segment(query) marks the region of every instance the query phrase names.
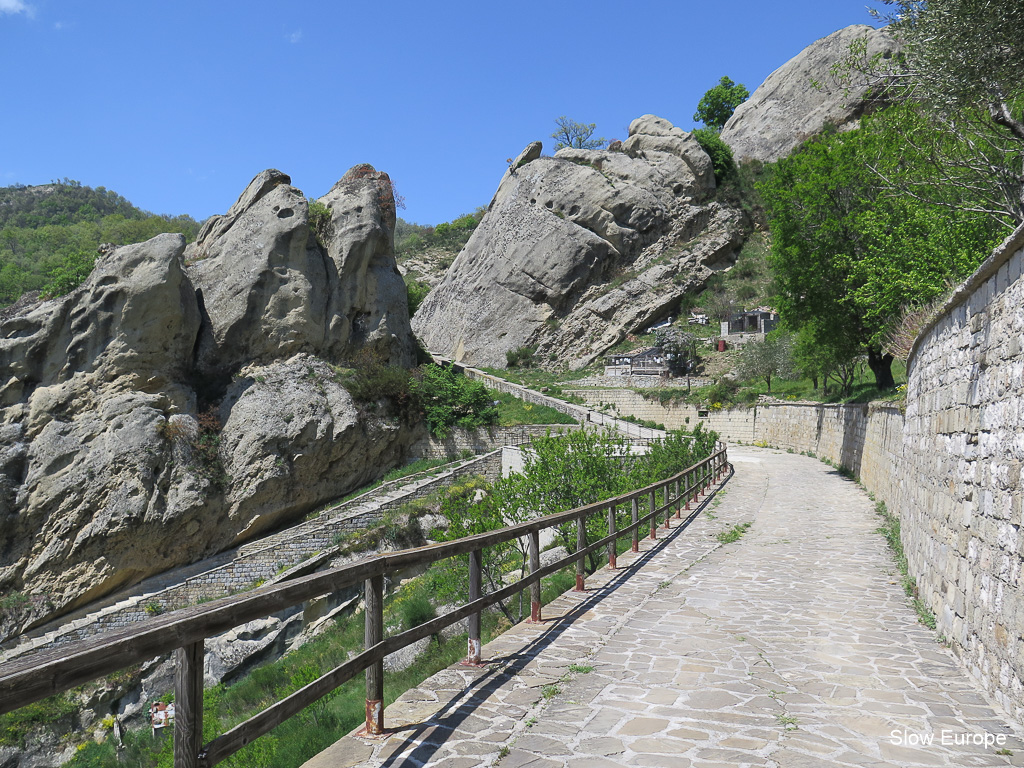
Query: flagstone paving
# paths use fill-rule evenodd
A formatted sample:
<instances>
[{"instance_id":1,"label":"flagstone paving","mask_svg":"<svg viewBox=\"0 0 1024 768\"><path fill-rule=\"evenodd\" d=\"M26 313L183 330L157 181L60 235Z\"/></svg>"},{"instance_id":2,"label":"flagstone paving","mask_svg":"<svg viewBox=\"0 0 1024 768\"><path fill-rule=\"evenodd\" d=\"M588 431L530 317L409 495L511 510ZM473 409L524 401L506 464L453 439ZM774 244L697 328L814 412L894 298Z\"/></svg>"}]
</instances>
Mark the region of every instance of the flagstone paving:
<instances>
[{"instance_id":1,"label":"flagstone paving","mask_svg":"<svg viewBox=\"0 0 1024 768\"><path fill-rule=\"evenodd\" d=\"M730 447L735 474L690 523L673 521L673 531L656 542L645 541L640 555L619 557L617 572L605 570L588 579L586 593L569 593L545 608L544 623L518 625L484 648L485 669L451 667L401 697L384 714L390 735L379 742L347 737L306 764L306 768L342 768L355 765L531 768L629 766L676 768L848 766L977 766L1024 765L1024 732L979 691L932 632L919 623L899 584L871 503L861 488L818 460L767 449ZM742 522L754 523L740 540L722 545L714 535Z\"/></svg>"}]
</instances>

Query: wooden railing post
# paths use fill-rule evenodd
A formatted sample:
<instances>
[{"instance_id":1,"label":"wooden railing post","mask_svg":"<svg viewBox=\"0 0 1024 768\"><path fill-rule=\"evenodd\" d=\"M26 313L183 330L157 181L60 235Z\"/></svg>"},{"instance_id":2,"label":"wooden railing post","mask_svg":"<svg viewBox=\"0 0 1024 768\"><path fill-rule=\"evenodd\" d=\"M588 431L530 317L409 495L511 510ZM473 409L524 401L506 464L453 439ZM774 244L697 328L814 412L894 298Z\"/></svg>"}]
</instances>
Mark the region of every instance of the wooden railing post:
<instances>
[{"instance_id":1,"label":"wooden railing post","mask_svg":"<svg viewBox=\"0 0 1024 768\"><path fill-rule=\"evenodd\" d=\"M671 507L671 483L666 482L663 489L664 498L665 514L664 529L670 529Z\"/></svg>"},{"instance_id":2,"label":"wooden railing post","mask_svg":"<svg viewBox=\"0 0 1024 768\"><path fill-rule=\"evenodd\" d=\"M617 530L616 519L616 505L610 504L607 511L608 529L608 535L611 536L615 534ZM616 557L617 555L617 539L612 539L608 545L608 560L610 569L616 569L617 565Z\"/></svg>"},{"instance_id":3,"label":"wooden railing post","mask_svg":"<svg viewBox=\"0 0 1024 768\"><path fill-rule=\"evenodd\" d=\"M650 531L649 536L651 540L657 540L657 515L655 514L656 504L655 490L652 489L649 494L649 504L651 517L650 526Z\"/></svg>"},{"instance_id":4,"label":"wooden railing post","mask_svg":"<svg viewBox=\"0 0 1024 768\"><path fill-rule=\"evenodd\" d=\"M533 574L540 570L540 556L539 535L539 531L533 531L529 533L529 549L530 571ZM531 622L542 622L541 599L541 585L539 580L534 582L530 585L531 603Z\"/></svg>"},{"instance_id":5,"label":"wooden railing post","mask_svg":"<svg viewBox=\"0 0 1024 768\"><path fill-rule=\"evenodd\" d=\"M674 492L676 515L677 520L681 518L681 490L680 492L681 485L680 481L677 477L674 487Z\"/></svg>"},{"instance_id":6,"label":"wooden railing post","mask_svg":"<svg viewBox=\"0 0 1024 768\"><path fill-rule=\"evenodd\" d=\"M203 678L204 642L200 641L176 650L175 693L174 757L174 768L196 768L202 743L203 719Z\"/></svg>"},{"instance_id":7,"label":"wooden railing post","mask_svg":"<svg viewBox=\"0 0 1024 768\"><path fill-rule=\"evenodd\" d=\"M467 658L464 663L471 666L478 666L482 664L481 653L481 612L477 611L467 618L468 648ZM482 550L478 549L469 554L469 602L473 602L482 596Z\"/></svg>"},{"instance_id":8,"label":"wooden railing post","mask_svg":"<svg viewBox=\"0 0 1024 768\"><path fill-rule=\"evenodd\" d=\"M693 472L691 471L686 473L684 480L686 485L685 494L685 509L690 511L693 492Z\"/></svg>"},{"instance_id":9,"label":"wooden railing post","mask_svg":"<svg viewBox=\"0 0 1024 768\"><path fill-rule=\"evenodd\" d=\"M585 590L585 556L584 551L587 545L586 521L585 516L580 515L577 519L577 550L578 556L576 562L576 582L575 591L581 592Z\"/></svg>"},{"instance_id":10,"label":"wooden railing post","mask_svg":"<svg viewBox=\"0 0 1024 768\"><path fill-rule=\"evenodd\" d=\"M376 575L366 580L364 588L365 621L364 648L368 649L383 641L383 575ZM378 660L366 668L366 710L365 731L367 735L379 735L383 733L384 727L383 688L383 660Z\"/></svg>"},{"instance_id":11,"label":"wooden railing post","mask_svg":"<svg viewBox=\"0 0 1024 768\"><path fill-rule=\"evenodd\" d=\"M638 497L634 495L631 502L631 523L633 526L631 548L632 552L639 552L639 526L637 526L639 515L639 504Z\"/></svg>"}]
</instances>

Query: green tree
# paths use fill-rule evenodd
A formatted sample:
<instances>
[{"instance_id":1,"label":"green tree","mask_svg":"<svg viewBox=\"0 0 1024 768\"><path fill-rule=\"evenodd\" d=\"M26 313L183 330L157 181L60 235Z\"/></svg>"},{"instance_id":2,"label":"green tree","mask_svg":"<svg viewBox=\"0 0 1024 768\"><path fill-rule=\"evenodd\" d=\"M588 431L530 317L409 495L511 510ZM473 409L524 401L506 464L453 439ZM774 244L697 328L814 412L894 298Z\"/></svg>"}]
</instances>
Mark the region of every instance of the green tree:
<instances>
[{"instance_id":1,"label":"green tree","mask_svg":"<svg viewBox=\"0 0 1024 768\"><path fill-rule=\"evenodd\" d=\"M745 343L741 351L739 368L741 376L746 379L763 379L770 394L772 378L789 378L793 372L793 362L792 341L789 335L776 330L766 335L763 340Z\"/></svg>"},{"instance_id":2,"label":"green tree","mask_svg":"<svg viewBox=\"0 0 1024 768\"><path fill-rule=\"evenodd\" d=\"M865 351L878 388L892 388L891 355L883 351L886 330L907 303L923 303L941 292L950 279L963 277L971 271L998 240L999 233L993 221L970 207L971 189L943 189L945 207L908 197L888 194L879 184L875 168L901 168L908 160L898 136L888 130L884 118L871 117L855 132L826 134L809 141L789 157L776 163L759 186L771 222L772 248L769 258L777 288L776 302L784 322L792 331L804 328L816 342L844 354Z\"/></svg>"},{"instance_id":3,"label":"green tree","mask_svg":"<svg viewBox=\"0 0 1024 768\"><path fill-rule=\"evenodd\" d=\"M874 86L874 96L903 105L903 111L888 111L892 130L899 132L908 150L927 162L915 164L912 174L879 174L883 186L899 194L912 196L932 204L948 205L945 194L948 187L973 188L972 208L986 213L1006 229L1024 223L1024 3L1012 0L882 0L894 9L890 14L871 13L891 23L889 29L900 45L898 56L868 55L865 40L854 43L848 56L833 68L833 80L848 87L859 77Z\"/></svg>"},{"instance_id":4,"label":"green tree","mask_svg":"<svg viewBox=\"0 0 1024 768\"><path fill-rule=\"evenodd\" d=\"M750 94L743 84L734 83L729 77L723 76L717 85L706 92L702 97L692 119L702 123L709 128L720 132L737 107L749 98Z\"/></svg>"},{"instance_id":5,"label":"green tree","mask_svg":"<svg viewBox=\"0 0 1024 768\"><path fill-rule=\"evenodd\" d=\"M607 143L604 138L591 138L596 130L596 123L586 124L574 121L565 116L560 116L555 120L558 130L550 136L556 140L555 151L565 148L588 149L599 149Z\"/></svg>"},{"instance_id":6,"label":"green tree","mask_svg":"<svg viewBox=\"0 0 1024 768\"><path fill-rule=\"evenodd\" d=\"M423 366L421 378L412 383L412 389L424 413L428 429L434 435L442 438L447 436L454 427L472 429L497 422L498 412L486 387L479 382L473 381L458 373L452 367L430 364Z\"/></svg>"}]
</instances>

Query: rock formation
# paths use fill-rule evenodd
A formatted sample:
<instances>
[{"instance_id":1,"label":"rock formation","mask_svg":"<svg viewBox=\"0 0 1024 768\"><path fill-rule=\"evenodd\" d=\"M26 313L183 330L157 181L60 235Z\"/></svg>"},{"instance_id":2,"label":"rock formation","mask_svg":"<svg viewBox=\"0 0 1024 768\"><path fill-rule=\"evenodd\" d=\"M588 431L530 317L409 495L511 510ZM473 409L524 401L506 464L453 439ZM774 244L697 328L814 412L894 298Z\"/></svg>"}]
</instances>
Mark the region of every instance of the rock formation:
<instances>
[{"instance_id":1,"label":"rock formation","mask_svg":"<svg viewBox=\"0 0 1024 768\"><path fill-rule=\"evenodd\" d=\"M74 607L160 571L214 553L292 519L364 483L398 462L420 430L386 418L361 415L332 366L369 347L394 364L412 364L415 354L402 283L393 256L394 205L387 175L358 165L322 199L331 217L316 235L309 225L308 202L283 173L271 170L258 175L227 214L209 220L196 243L187 247L181 235L161 235L145 243L106 250L83 285L67 296L30 305L0 318L0 465L0 589L25 595L24 611L38 620ZM19 629L19 617L5 616L0 636Z\"/></svg>"},{"instance_id":2,"label":"rock formation","mask_svg":"<svg viewBox=\"0 0 1024 768\"><path fill-rule=\"evenodd\" d=\"M524 346L536 347L541 359L584 365L630 333L675 311L682 293L699 287L712 271L730 266L741 238L739 213L712 201L715 184L710 158L690 135L652 114L634 120L620 151L563 149L551 157L542 157L540 141L527 146L506 173L483 219L441 283L427 297L414 318L414 329L429 349L471 364L504 367L506 353Z\"/></svg>"},{"instance_id":3,"label":"rock formation","mask_svg":"<svg viewBox=\"0 0 1024 768\"><path fill-rule=\"evenodd\" d=\"M866 56L890 56L896 49L896 43L885 30L854 24L817 41L773 72L748 100L739 106L722 130L721 137L731 148L736 161L751 160L771 162L787 155L802 142L830 125L841 129L854 126L869 104L867 98L870 90L877 96L878 86L872 89L865 83L854 83L848 88L833 83L830 68L850 54L850 45L860 39L866 39Z\"/></svg>"}]
</instances>

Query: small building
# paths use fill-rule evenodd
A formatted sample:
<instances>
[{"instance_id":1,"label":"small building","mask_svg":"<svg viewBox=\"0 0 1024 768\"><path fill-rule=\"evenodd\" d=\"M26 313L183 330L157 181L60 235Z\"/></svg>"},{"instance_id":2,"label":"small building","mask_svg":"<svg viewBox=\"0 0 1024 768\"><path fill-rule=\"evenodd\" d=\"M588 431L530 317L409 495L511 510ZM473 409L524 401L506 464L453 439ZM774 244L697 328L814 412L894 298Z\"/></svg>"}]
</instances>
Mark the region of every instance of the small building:
<instances>
[{"instance_id":1,"label":"small building","mask_svg":"<svg viewBox=\"0 0 1024 768\"><path fill-rule=\"evenodd\" d=\"M778 314L769 308L759 308L755 310L733 313L728 320L721 323L721 332L722 336L742 334L758 334L763 335L769 333L777 327L779 320Z\"/></svg>"},{"instance_id":2,"label":"small building","mask_svg":"<svg viewBox=\"0 0 1024 768\"><path fill-rule=\"evenodd\" d=\"M633 376L638 375L667 376L669 372L668 360L660 347L656 346L638 350L606 355L605 376Z\"/></svg>"}]
</instances>

